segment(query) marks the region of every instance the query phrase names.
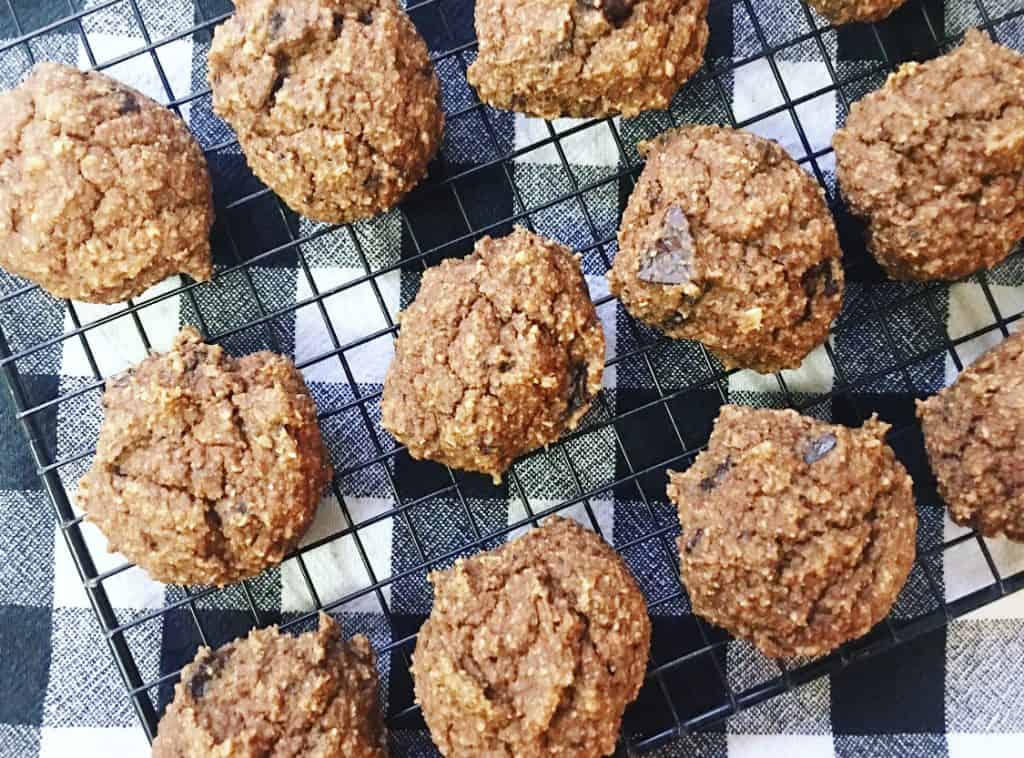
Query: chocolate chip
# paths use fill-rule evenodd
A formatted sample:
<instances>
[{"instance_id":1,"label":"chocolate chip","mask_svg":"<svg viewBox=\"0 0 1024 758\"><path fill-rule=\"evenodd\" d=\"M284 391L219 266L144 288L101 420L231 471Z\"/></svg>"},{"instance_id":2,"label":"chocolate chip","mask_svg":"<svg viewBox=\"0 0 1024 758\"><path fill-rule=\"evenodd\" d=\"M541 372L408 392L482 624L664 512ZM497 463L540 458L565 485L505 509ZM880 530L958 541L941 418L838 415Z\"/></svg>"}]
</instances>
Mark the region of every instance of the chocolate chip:
<instances>
[{"instance_id":1,"label":"chocolate chip","mask_svg":"<svg viewBox=\"0 0 1024 758\"><path fill-rule=\"evenodd\" d=\"M270 40L276 40L285 22L285 15L279 9L275 9L269 20L269 36Z\"/></svg>"},{"instance_id":2,"label":"chocolate chip","mask_svg":"<svg viewBox=\"0 0 1024 758\"><path fill-rule=\"evenodd\" d=\"M580 362L573 366L570 373L569 388L569 395L567 409L567 415L571 414L578 410L589 402L591 398L588 388L588 365L584 362Z\"/></svg>"},{"instance_id":3,"label":"chocolate chip","mask_svg":"<svg viewBox=\"0 0 1024 758\"><path fill-rule=\"evenodd\" d=\"M704 532L703 528L697 528L694 532L687 540L685 544L685 550L687 553L692 552L701 540Z\"/></svg>"},{"instance_id":4,"label":"chocolate chip","mask_svg":"<svg viewBox=\"0 0 1024 758\"><path fill-rule=\"evenodd\" d=\"M631 16L632 10L633 0L604 0L602 8L602 12L606 20L613 26L617 28L621 27L626 20Z\"/></svg>"},{"instance_id":5,"label":"chocolate chip","mask_svg":"<svg viewBox=\"0 0 1024 758\"><path fill-rule=\"evenodd\" d=\"M804 462L809 465L819 461L830 453L837 446L837 438L833 433L829 432L811 441L804 450L803 457Z\"/></svg>"},{"instance_id":6,"label":"chocolate chip","mask_svg":"<svg viewBox=\"0 0 1024 758\"><path fill-rule=\"evenodd\" d=\"M648 261L643 264L637 274L638 279L651 283L673 285L686 284L691 280L693 273L694 243L690 230L689 223L681 207L673 204L666 211L659 237L655 240L653 253L649 253Z\"/></svg>"},{"instance_id":7,"label":"chocolate chip","mask_svg":"<svg viewBox=\"0 0 1024 758\"><path fill-rule=\"evenodd\" d=\"M511 368L511 363L507 361L502 361L497 364L497 369L499 373L504 373L508 372Z\"/></svg>"},{"instance_id":8,"label":"chocolate chip","mask_svg":"<svg viewBox=\"0 0 1024 758\"><path fill-rule=\"evenodd\" d=\"M224 662L222 658L214 651L199 666L188 682L188 688L190 693L196 701L204 697L207 691L209 683L216 677L223 666Z\"/></svg>"},{"instance_id":9,"label":"chocolate chip","mask_svg":"<svg viewBox=\"0 0 1024 758\"><path fill-rule=\"evenodd\" d=\"M700 481L700 488L705 491L709 492L715 489L720 485L727 475L732 466L732 462L731 457L727 457L723 462L719 463L715 470L710 476L706 477Z\"/></svg>"},{"instance_id":10,"label":"chocolate chip","mask_svg":"<svg viewBox=\"0 0 1024 758\"><path fill-rule=\"evenodd\" d=\"M838 293L838 286L835 280L831 260L827 260L819 263L804 272L801 278L801 282L806 295L810 298L814 296L818 290L819 283L823 281L823 293L827 296L832 296Z\"/></svg>"},{"instance_id":11,"label":"chocolate chip","mask_svg":"<svg viewBox=\"0 0 1024 758\"><path fill-rule=\"evenodd\" d=\"M118 108L118 114L123 115L139 112L141 108L139 101L132 93L124 92L121 95L121 101Z\"/></svg>"},{"instance_id":12,"label":"chocolate chip","mask_svg":"<svg viewBox=\"0 0 1024 758\"><path fill-rule=\"evenodd\" d=\"M366 25L370 25L372 22L372 13L368 10L363 10L358 13L357 20L360 24Z\"/></svg>"}]
</instances>

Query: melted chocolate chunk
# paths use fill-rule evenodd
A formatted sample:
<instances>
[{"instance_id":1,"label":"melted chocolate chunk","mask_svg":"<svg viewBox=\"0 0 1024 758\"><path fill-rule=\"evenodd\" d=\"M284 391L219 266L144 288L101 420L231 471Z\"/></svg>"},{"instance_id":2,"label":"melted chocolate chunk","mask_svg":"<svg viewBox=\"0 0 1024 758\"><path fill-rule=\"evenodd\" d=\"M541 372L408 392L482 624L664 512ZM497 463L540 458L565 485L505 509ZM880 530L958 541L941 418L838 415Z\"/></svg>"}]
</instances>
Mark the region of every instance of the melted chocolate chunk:
<instances>
[{"instance_id":1,"label":"melted chocolate chunk","mask_svg":"<svg viewBox=\"0 0 1024 758\"><path fill-rule=\"evenodd\" d=\"M809 465L821 460L831 452L837 445L837 438L833 433L828 432L813 440L808 444L803 454L803 459L805 463Z\"/></svg>"},{"instance_id":2,"label":"melted chocolate chunk","mask_svg":"<svg viewBox=\"0 0 1024 758\"><path fill-rule=\"evenodd\" d=\"M572 414L591 400L588 390L588 368L587 364L581 362L572 367L569 384L569 397L568 401L567 414Z\"/></svg>"},{"instance_id":3,"label":"melted chocolate chunk","mask_svg":"<svg viewBox=\"0 0 1024 758\"><path fill-rule=\"evenodd\" d=\"M666 211L659 237L655 240L653 254L640 268L636 277L643 281L656 284L677 285L689 283L693 274L694 244L688 221L682 208L673 204Z\"/></svg>"},{"instance_id":4,"label":"melted chocolate chunk","mask_svg":"<svg viewBox=\"0 0 1024 758\"><path fill-rule=\"evenodd\" d=\"M704 531L702 528L698 528L694 532L687 540L685 544L685 550L687 553L692 552L699 543L702 538Z\"/></svg>"},{"instance_id":5,"label":"melted chocolate chunk","mask_svg":"<svg viewBox=\"0 0 1024 758\"><path fill-rule=\"evenodd\" d=\"M732 466L732 462L731 457L720 463L719 463L712 475L706 477L700 481L700 486L702 490L710 492L715 489L720 485L727 475Z\"/></svg>"},{"instance_id":6,"label":"melted chocolate chunk","mask_svg":"<svg viewBox=\"0 0 1024 758\"><path fill-rule=\"evenodd\" d=\"M209 684L218 674L222 668L224 663L223 659L217 652L213 652L197 669L190 679L187 685L190 693L195 700L199 700L203 698Z\"/></svg>"},{"instance_id":7,"label":"melted chocolate chunk","mask_svg":"<svg viewBox=\"0 0 1024 758\"><path fill-rule=\"evenodd\" d=\"M275 10L272 14L269 20L269 38L272 40L276 40L285 22L285 15L279 10Z\"/></svg>"},{"instance_id":8,"label":"melted chocolate chunk","mask_svg":"<svg viewBox=\"0 0 1024 758\"><path fill-rule=\"evenodd\" d=\"M137 99L132 93L125 92L121 94L121 101L118 108L118 113L121 115L138 112L142 109Z\"/></svg>"},{"instance_id":9,"label":"melted chocolate chunk","mask_svg":"<svg viewBox=\"0 0 1024 758\"><path fill-rule=\"evenodd\" d=\"M361 25L370 25L372 22L372 13L368 10L363 10L358 13L357 20Z\"/></svg>"},{"instance_id":10,"label":"melted chocolate chunk","mask_svg":"<svg viewBox=\"0 0 1024 758\"><path fill-rule=\"evenodd\" d=\"M633 0L604 0L601 9L604 16L608 23L617 28L621 27L624 23L632 14L632 10Z\"/></svg>"},{"instance_id":11,"label":"melted chocolate chunk","mask_svg":"<svg viewBox=\"0 0 1024 758\"><path fill-rule=\"evenodd\" d=\"M834 277L831 259L819 263L804 272L801 279L804 291L809 298L814 296L818 290L819 283L823 282L823 293L829 297L838 293L839 289Z\"/></svg>"}]
</instances>

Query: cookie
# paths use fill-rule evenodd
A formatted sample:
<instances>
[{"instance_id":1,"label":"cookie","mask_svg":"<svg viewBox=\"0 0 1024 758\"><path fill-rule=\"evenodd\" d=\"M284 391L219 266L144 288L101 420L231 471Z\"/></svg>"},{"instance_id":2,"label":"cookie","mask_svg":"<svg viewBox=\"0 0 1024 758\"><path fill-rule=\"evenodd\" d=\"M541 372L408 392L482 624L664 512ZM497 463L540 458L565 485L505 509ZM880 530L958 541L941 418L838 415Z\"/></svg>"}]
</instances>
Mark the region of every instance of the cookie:
<instances>
[{"instance_id":1,"label":"cookie","mask_svg":"<svg viewBox=\"0 0 1024 758\"><path fill-rule=\"evenodd\" d=\"M604 363L604 336L579 265L569 248L522 229L500 239L483 237L466 259L449 259L425 272L416 299L401 315L401 330L382 390L382 425L417 458L427 458L456 468L490 474L497 483L514 458L555 441L565 431L575 427L600 389Z\"/></svg>"},{"instance_id":2,"label":"cookie","mask_svg":"<svg viewBox=\"0 0 1024 758\"><path fill-rule=\"evenodd\" d=\"M841 304L844 278L837 234L820 187L775 143L749 133L716 126L689 126L667 132L639 147L647 162L626 207L619 234L619 250L609 275L610 288L632 315L673 337L701 341L729 367L749 368L764 373L798 367L811 350L823 343Z\"/></svg>"},{"instance_id":3,"label":"cookie","mask_svg":"<svg viewBox=\"0 0 1024 758\"><path fill-rule=\"evenodd\" d=\"M914 561L917 517L911 479L883 439L889 426L873 417L858 429L830 425L793 412L724 406L706 448L685 473L669 472L668 497L678 508L681 531L678 541L681 574L695 612L773 657L812 656L827 653L844 642L862 636L887 615L904 584Z\"/></svg>"},{"instance_id":4,"label":"cookie","mask_svg":"<svg viewBox=\"0 0 1024 758\"><path fill-rule=\"evenodd\" d=\"M477 0L475 11L475 25L479 46L478 59L468 68L468 80L475 88L480 99L496 107L546 118L562 116L591 117L615 115L635 116L644 110L667 107L676 91L700 67L708 37L707 0L555 0L540 2L529 0Z\"/></svg>"},{"instance_id":5,"label":"cookie","mask_svg":"<svg viewBox=\"0 0 1024 758\"><path fill-rule=\"evenodd\" d=\"M1024 468L1019 452L1024 443L1024 333L1017 333L989 351L961 374L953 384L928 400L918 402L917 409L931 466L937 480L939 492L947 504L952 521L975 529L985 536L1004 535L1013 540L1024 541Z\"/></svg>"},{"instance_id":6,"label":"cookie","mask_svg":"<svg viewBox=\"0 0 1024 758\"><path fill-rule=\"evenodd\" d=\"M439 86L425 43L395 0L238 0L235 15L217 29L209 54L209 77L216 112L234 128L251 169L294 210L317 221L343 223L369 217L396 205L427 173L428 164L439 148L444 120L439 98Z\"/></svg>"},{"instance_id":7,"label":"cookie","mask_svg":"<svg viewBox=\"0 0 1024 758\"><path fill-rule=\"evenodd\" d=\"M102 400L105 412L93 465L78 484L77 503L106 536L111 551L119 551L162 583L223 585L251 576L280 561L294 548L312 520L323 489L330 480L331 470L317 423L316 408L298 371L288 358L265 351L234 359L217 346L204 344L194 329L185 327L168 353L148 357L133 370L109 380Z\"/></svg>"},{"instance_id":8,"label":"cookie","mask_svg":"<svg viewBox=\"0 0 1024 758\"><path fill-rule=\"evenodd\" d=\"M852 211L866 220L868 247L891 278L909 280L955 280L1002 261L1024 234L1024 56L992 42L981 31L969 30L962 46L939 58L923 63L905 63L884 85L852 106L846 125L833 136L840 185Z\"/></svg>"},{"instance_id":9,"label":"cookie","mask_svg":"<svg viewBox=\"0 0 1024 758\"><path fill-rule=\"evenodd\" d=\"M448 758L474 758L478 756L512 756L528 758L562 755L584 758L609 755L614 751L624 709L636 697L644 679L652 630L642 595L620 556L595 534L567 519L552 518L539 528L495 550L457 561L453 569L430 573L435 599L431 614L419 632L412 665L416 697L437 748Z\"/></svg>"},{"instance_id":10,"label":"cookie","mask_svg":"<svg viewBox=\"0 0 1024 758\"><path fill-rule=\"evenodd\" d=\"M347 758L387 758L386 735L378 704L378 678L373 649L367 637L359 635L345 643L334 619L321 612L318 630L294 637L280 632L275 627L251 632L247 638L234 641L218 649L200 648L193 662L184 668L173 699L160 723L152 748L152 758L245 758L317 756L343 756Z\"/></svg>"},{"instance_id":11,"label":"cookie","mask_svg":"<svg viewBox=\"0 0 1024 758\"><path fill-rule=\"evenodd\" d=\"M0 267L37 283L56 297L108 304L132 297L173 274L184 273L200 281L212 276L209 235L213 220L212 191L203 153L180 118L141 93L102 74L81 71L55 63L39 63L20 87L0 95Z\"/></svg>"},{"instance_id":12,"label":"cookie","mask_svg":"<svg viewBox=\"0 0 1024 758\"><path fill-rule=\"evenodd\" d=\"M887 17L904 4L907 0L808 0L809 4L831 23L836 26L853 22L870 22L879 21Z\"/></svg>"}]
</instances>

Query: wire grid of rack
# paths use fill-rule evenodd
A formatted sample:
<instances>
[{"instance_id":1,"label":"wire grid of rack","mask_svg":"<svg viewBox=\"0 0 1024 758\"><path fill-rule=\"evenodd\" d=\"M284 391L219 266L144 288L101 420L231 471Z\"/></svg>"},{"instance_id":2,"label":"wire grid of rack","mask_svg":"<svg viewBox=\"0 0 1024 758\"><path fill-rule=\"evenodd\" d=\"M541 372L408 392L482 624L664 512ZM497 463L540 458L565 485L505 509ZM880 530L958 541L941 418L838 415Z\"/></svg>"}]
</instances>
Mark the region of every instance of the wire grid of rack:
<instances>
[{"instance_id":1,"label":"wire grid of rack","mask_svg":"<svg viewBox=\"0 0 1024 758\"><path fill-rule=\"evenodd\" d=\"M609 358L609 366L635 360L650 374L657 398L621 412L602 396L602 413L551 449L571 471L577 493L561 502L537 507L521 494L524 518L492 530L479 523L461 476L449 470L441 486L412 498L402 498L385 464L403 452L380 435L369 407L378 397L359 394L339 408L321 408L321 419L355 410L367 426L373 450L369 459L339 467L332 487L349 526L303 547L295 555L314 606L334 611L357 597L375 597L387 620L392 621L385 590L397 582L498 542L511 531L572 506L581 506L595 530L601 531L590 501L615 487L634 487L650 527L618 550L657 543L671 555L675 526L658 519L644 478L691 462L707 438L685 439L677 415L689 398L706 389L717 393L724 403L727 375L705 351L700 352L707 371L701 380L665 391L652 359L668 344L661 336L638 337L639 347ZM210 331L196 293L199 284L189 282L92 322L81 320L73 303L65 304L70 325L60 337L11 349L12 330L0 331L0 362L43 483L56 508L60 526L134 706L150 739L155 733L161 707L156 693L174 681L179 671L164 671L155 679L144 679L127 639L133 627L175 610L188 612L201 643L210 642L196 607L220 589L188 588L161 608L126 619L118 617L104 586L129 566L100 571L82 535L82 517L75 513L59 474L62 468L91 455L90 449L59 457L44 441L36 424L40 415L101 387L103 379L90 338L98 328L115 319L131 319L147 351L151 343L139 313L167 298L184 297L208 340L224 340L243 330L265 329L274 343L272 320L302 306L316 306L330 340L322 353L306 360L304 365L333 360L356 389L349 353L372 340L393 338L398 328L375 282L395 266L373 268L361 245L361 232L345 230L360 259L365 275L330 289L317 290L301 245L336 228L297 234L287 222L283 206L264 188L218 204L218 223L231 258L217 276L240 275L259 315L227 331ZM691 642L675 648L672 640L657 640L642 697L633 710L645 712L642 725L627 713L621 752L644 751L676 735L706 728L737 712L871 654L890 649L1024 586L1024 572L1002 577L983 538L971 533L920 549L915 570L931 598L930 610L908 617L891 617L868 635L819 660L778 664L757 681L734 688L726 678L722 653L728 637L693 616ZM562 128L546 123L546 135L526 146L503 148L495 137L488 110L475 101L447 114L448 126L470 119L496 150L494 160L463 170L452 170L443 160L433 169L424 192L449 194L466 227L436 243L421 240L407 214L400 210L402 228L416 250L400 264L423 267L488 233L501 232L513 221L531 227L531 215L562 202L578 202L593 241L579 252L597 254L607 266L614 251L614 235L600 234L587 208L587 193L595 187L578 183L569 167L562 143L570 136L595 128L609 128L619 154L619 167L599 182L631 186L641 169L616 120L589 120ZM781 114L789 117L805 154L798 160L825 186L830 207L842 214L842 203L821 165L831 149L813 147L800 120L799 106L832 92L844 114L866 82L874 82L897 64L883 26L862 27L877 47L877 64L841 77L826 52L826 39L836 33L804 7L808 32L780 40L770 40L750 0L712 0L711 16L744 11L750 18L759 50L750 55L710 60L681 93L705 84L718 97L729 124L742 128ZM1007 327L1024 313L1001 313L985 273L974 278L983 291L992 317L985 327L951 339L935 301L946 285L930 283L888 303L869 296L869 317L880 322L893 360L850 378L831 346L825 348L836 379L830 392L807 399L790 390L783 375L775 377L785 405L804 411L828 398L847 398L863 419L873 410L856 389L887 375L902 376L912 388L909 372L920 361L943 354L962 369L958 346L987 332L1009 333ZM148 58L158 73L167 105L176 111L209 96L208 89L174 92L161 62L160 49L189 35L209 34L231 11L204 13L201 1L192 27L168 37L151 39L140 0L108 0L83 7L68 1L66 16L27 31L12 0L3 0L20 36L0 45L0 54L19 48L34 63L33 38L56 29L69 30L79 38L92 67L101 70L139 58ZM84 386L41 402L33 399L23 384L19 363L66 340L79 342L94 375ZM353 538L369 581L350 595L323 604L302 556L343 536ZM470 537L456 548L430 557L410 512L437 497L455 498L472 528ZM420 561L409 569L385 577L375 572L361 539L364 530L385 519L403 520L413 538ZM519 154L542 146L553 146L572 188L529 206L517 187L511 162ZM369 284L387 326L348 342L340 340L324 303L325 298L359 284ZM743 119L736 119L723 81L731 71L754 61L766 61L784 102ZM286 250L298 251L297 264L312 290L309 297L281 307L264 303L250 273L254 266ZM654 410L665 413L683 452L633 466L629 441L617 429L624 419ZM487 169L499 169L514 194L513 214L486 224L474 224L459 191L459 182ZM351 519L337 481L370 466L381 466L395 495L394 507L360 523ZM253 206L261 198L273 202L288 238L251 255L244 255L223 217ZM132 16L146 44L109 60L97 60L85 29L89 16L117 6ZM610 430L626 472L589 490L565 445L600 430ZM962 545L975 545L992 575L990 584L948 603L939 584L942 553ZM776 59L799 43L818 47L832 82L825 87L791 98ZM889 314L911 302L921 307L917 312L929 315L942 340L922 354L904 355L888 325ZM408 7L415 22L430 14L451 39L445 51L433 55L436 65L454 62L463 75L476 42L452 34L444 0L419 0ZM929 5L912 3L930 37L920 54L926 58L954 44L930 16ZM980 25L998 35L1000 25L1024 16L1024 6L991 13L984 0L973 0ZM416 631L396 628L383 653L391 653L398 666L407 666ZM388 722L396 730L422 725L412 701L389 704ZM266 625L268 618L245 581L241 585L253 626ZM675 588L648 601L652 614L686 596L675 578ZM36 289L25 283L0 294L0 312ZM709 679L685 688L677 672L699 670ZM718 696L691 701L689 689L706 686ZM917 432L912 420L893 429L890 439ZM287 620L286 628L310 623L312 612ZM847 256L847 272L871 262ZM230 139L205 148L208 154L233 146ZM856 325L841 318L834 328L835 335ZM516 467L509 474L514 487L518 476Z\"/></svg>"}]
</instances>

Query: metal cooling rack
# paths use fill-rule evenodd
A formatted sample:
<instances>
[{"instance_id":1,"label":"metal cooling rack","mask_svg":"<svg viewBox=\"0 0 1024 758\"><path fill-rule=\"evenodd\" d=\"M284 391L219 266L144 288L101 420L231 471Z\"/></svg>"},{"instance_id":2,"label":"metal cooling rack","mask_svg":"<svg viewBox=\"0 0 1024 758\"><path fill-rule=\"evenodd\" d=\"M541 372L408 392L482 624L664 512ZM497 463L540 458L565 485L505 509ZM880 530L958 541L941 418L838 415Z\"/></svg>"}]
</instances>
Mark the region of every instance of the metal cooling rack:
<instances>
[{"instance_id":1,"label":"metal cooling rack","mask_svg":"<svg viewBox=\"0 0 1024 758\"><path fill-rule=\"evenodd\" d=\"M324 227L304 236L294 233L279 202L263 188L218 206L218 228L234 261L217 276L241 276L259 316L229 330L211 334L193 282L143 301L129 302L126 310L83 324L72 302L65 305L71 326L58 338L9 349L17 335L0 330L0 363L43 483L57 511L60 526L135 709L149 738L155 735L159 709L157 693L175 681L178 671L144 680L128 641L133 628L176 610L187 613L204 645L210 641L197 609L208 598L231 589L189 588L162 608L120 620L104 585L130 566L98 571L60 478L61 469L92 454L90 449L60 458L48 448L39 429L39 416L103 386L91 339L96 329L116 319L131 319L145 348L151 347L139 312L169 297L182 296L208 340L223 340L249 328L264 330L274 345L273 320L303 306L316 305L331 341L324 352L304 364L336 358L355 393L355 399L337 408L321 408L321 420L349 411L359 412L375 450L369 460L338 469L333 488L350 526L295 553L306 587L317 608L336 609L359 597L374 596L392 627L392 641L381 653L391 652L393 665L407 666L416 635L395 626L383 589L465 553L490 546L512 530L574 505L581 505L597 531L601 532L589 500L618 487L635 487L650 529L618 550L655 545L673 554L674 527L661 524L641 479L690 462L707 440L683 438L677 409L702 390L717 391L724 403L727 374L702 350L707 378L665 392L653 360L667 345L665 338L644 338L636 325L629 323L639 346L608 361L611 366L631 360L648 372L658 398L618 415L602 395L604 419L592 422L553 447L570 471L578 493L564 502L537 508L523 496L526 519L494 531L481 528L459 477L449 469L444 485L414 499L402 499L385 463L401 453L401 448L384 448L367 407L378 395L359 395L347 353L375 339L392 337L397 330L375 280L399 265L373 269L354 230L347 230L366 275L329 290L318 291L300 245L335 230ZM907 642L1024 586L1024 572L1002 577L983 538L973 533L919 549L914 572L930 599L929 611L908 617L890 617L869 634L820 660L777 665L757 681L736 689L727 681L723 657L728 638L696 617L686 617L696 630L689 645L657 638L644 690L625 721L622 754L648 750L679 734L705 729L737 712L860 659ZM531 227L531 215L566 201L578 203L594 241L579 252L597 254L608 265L614 237L599 234L585 195L602 184L621 183L630 189L639 171L616 120L591 120L560 131L547 123L547 137L514 150L501 148L485 108L475 102L448 114L448 126L470 119L496 150L494 160L456 172L442 162L429 181L434 193L449 193L467 229L434 245L421 240L405 212L401 222L416 251L399 264L425 266L487 233L501 231L513 221ZM784 40L772 41L750 0L712 0L711 21L739 11L749 16L759 50L742 58L711 60L683 90L683 98L695 87L709 85L729 123L741 128L780 114L788 114L805 154L799 159L826 188L830 207L841 215L842 205L820 164L831 150L813 148L798 114L799 106L832 92L845 115L850 103L898 63L884 25L861 27L877 47L876 62L840 78L826 50L826 40L837 33L803 9L809 31ZM962 369L958 346L995 329L1007 336L1007 326L1024 313L1001 314L985 273L972 278L983 289L992 322L972 333L951 339L936 303L946 285L928 284L887 303L868 293L869 317L880 323L892 362L881 356L875 370L850 378L828 344L825 349L836 375L832 391L809 400L791 391L782 375L775 377L785 405L804 411L828 399L843 398L864 418L872 412L870 399L856 390L888 376L902 377L911 388L910 366L945 354ZM0 45L0 55L18 48L34 63L34 38L57 29L77 36L93 68L100 69L147 57L159 76L168 106L180 114L182 107L210 96L207 88L185 94L173 91L160 59L162 47L191 35L208 35L229 13L204 12L204 0L197 0L193 26L169 37L152 40L145 21L144 0L108 0L86 7L68 0L67 16L27 31L12 0L2 0L19 36ZM18 363L70 340L79 342L94 375L85 386L44 402L34 402L26 390ZM324 605L302 557L329 541L352 536L370 582L356 592ZM439 497L455 498L472 528L473 537L459 549L428 558L410 510ZM323 302L325 297L368 282L385 319L385 328L345 344L340 341ZM528 208L514 179L511 160L540 146L553 146L572 189ZM568 137L597 127L610 129L619 153L619 169L598 183L581 186L570 169L562 143ZM360 534L384 519L402 520L412 535L420 562L412 568L385 578L375 575ZM736 67L765 59L784 102L744 120L735 119L724 81ZM620 422L651 411L664 413L684 452L651 465L633 466L630 445L616 427ZM294 251L313 295L283 308L262 301L249 269L285 251ZM566 443L608 429L629 473L595 489L586 489ZM395 495L396 507L358 524L351 520L336 481L372 466L381 466ZM493 223L474 225L460 195L459 182L499 168L514 195L514 214ZM83 24L89 16L115 7L135 22L146 44L110 60L97 60ZM225 215L254 211L260 199L273 202L288 240L243 259ZM992 576L990 584L948 603L940 586L942 552L965 545L979 551ZM787 49L804 44L815 45L828 68L831 84L798 97L790 96L777 62ZM893 312L911 306L929 317L941 343L921 354L904 355L888 323ZM451 42L446 52L434 56L435 64L454 63L463 74L476 43L455 38L443 0L411 2L409 12L417 23L431 13ZM930 37L920 48L920 57L931 57L957 41L944 38L925 5L915 1ZM982 0L972 0L981 26L998 35L999 25L1024 15L1024 7L992 13ZM391 703L388 722L395 730L423 727L414 703ZM252 626L268 623L248 581L240 585ZM674 590L648 601L652 615L685 597L677 578ZM0 295L0 310L37 288L28 284ZM893 429L889 440L919 433L910 421ZM208 154L233 147L233 139L205 148ZM835 335L856 326L849 318L834 325ZM310 622L310 612L283 624L288 627ZM847 258L848 273L871 262ZM641 708L646 716L642 728L633 716ZM696 701L693 690L706 691Z\"/></svg>"}]
</instances>

